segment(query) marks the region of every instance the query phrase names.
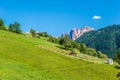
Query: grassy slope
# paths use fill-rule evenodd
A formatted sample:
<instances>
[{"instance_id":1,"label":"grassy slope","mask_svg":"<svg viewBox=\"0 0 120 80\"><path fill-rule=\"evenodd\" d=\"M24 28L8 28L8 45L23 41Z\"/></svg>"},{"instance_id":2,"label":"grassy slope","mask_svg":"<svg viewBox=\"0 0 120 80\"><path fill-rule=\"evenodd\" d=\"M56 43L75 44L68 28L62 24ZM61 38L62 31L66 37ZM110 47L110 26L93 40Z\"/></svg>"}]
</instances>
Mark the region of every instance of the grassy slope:
<instances>
[{"instance_id":1,"label":"grassy slope","mask_svg":"<svg viewBox=\"0 0 120 80\"><path fill-rule=\"evenodd\" d=\"M110 65L104 64L96 64L84 61L66 56L50 51L48 49L44 49L37 46L40 44L40 45L53 46L58 46L60 45L50 43L45 41L46 40L39 40L33 39L29 37L19 35L8 32L2 31L0 31L0 79L3 80L117 80L116 77L118 70L114 68L115 67Z\"/></svg>"}]
</instances>

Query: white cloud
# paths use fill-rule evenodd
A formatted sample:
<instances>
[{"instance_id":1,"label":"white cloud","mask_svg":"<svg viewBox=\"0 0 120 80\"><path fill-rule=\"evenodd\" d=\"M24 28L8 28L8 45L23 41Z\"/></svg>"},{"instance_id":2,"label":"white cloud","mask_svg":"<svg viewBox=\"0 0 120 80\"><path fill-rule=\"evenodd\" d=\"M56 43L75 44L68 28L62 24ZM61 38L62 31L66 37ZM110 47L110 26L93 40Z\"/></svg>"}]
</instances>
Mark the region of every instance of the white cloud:
<instances>
[{"instance_id":1,"label":"white cloud","mask_svg":"<svg viewBox=\"0 0 120 80\"><path fill-rule=\"evenodd\" d=\"M96 19L101 19L103 17L99 16L94 16L91 18Z\"/></svg>"}]
</instances>

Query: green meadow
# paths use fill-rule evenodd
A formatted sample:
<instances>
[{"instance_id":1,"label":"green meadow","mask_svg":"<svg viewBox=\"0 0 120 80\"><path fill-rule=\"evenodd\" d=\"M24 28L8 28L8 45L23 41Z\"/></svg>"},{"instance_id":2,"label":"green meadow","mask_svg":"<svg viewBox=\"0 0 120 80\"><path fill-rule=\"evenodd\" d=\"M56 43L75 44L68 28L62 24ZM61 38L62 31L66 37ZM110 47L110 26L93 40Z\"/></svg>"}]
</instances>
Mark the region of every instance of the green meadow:
<instances>
[{"instance_id":1,"label":"green meadow","mask_svg":"<svg viewBox=\"0 0 120 80\"><path fill-rule=\"evenodd\" d=\"M116 69L115 66L116 65L101 64L101 63L103 60L93 57L83 54L78 52L78 57L74 57L67 55L70 51L69 50L65 50L59 47L63 47L63 46L46 41L46 39L41 37L40 39L34 38L33 38L29 35L25 34L23 35L19 35L11 32L3 31L0 30L0 80L118 80L116 77L116 75L120 70Z\"/></svg>"}]
</instances>

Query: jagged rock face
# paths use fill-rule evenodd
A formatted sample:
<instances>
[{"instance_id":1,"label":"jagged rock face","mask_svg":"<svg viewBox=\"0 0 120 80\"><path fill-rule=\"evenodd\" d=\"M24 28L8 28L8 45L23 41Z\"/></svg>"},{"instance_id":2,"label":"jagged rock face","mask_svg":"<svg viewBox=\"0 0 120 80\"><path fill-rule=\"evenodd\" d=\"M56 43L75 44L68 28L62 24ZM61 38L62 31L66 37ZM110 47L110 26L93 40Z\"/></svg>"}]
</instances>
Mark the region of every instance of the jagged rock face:
<instances>
[{"instance_id":1,"label":"jagged rock face","mask_svg":"<svg viewBox=\"0 0 120 80\"><path fill-rule=\"evenodd\" d=\"M88 26L83 27L85 28L80 29L76 29L76 28L72 30L71 30L69 35L72 40L75 40L85 33L91 31L95 29Z\"/></svg>"}]
</instances>

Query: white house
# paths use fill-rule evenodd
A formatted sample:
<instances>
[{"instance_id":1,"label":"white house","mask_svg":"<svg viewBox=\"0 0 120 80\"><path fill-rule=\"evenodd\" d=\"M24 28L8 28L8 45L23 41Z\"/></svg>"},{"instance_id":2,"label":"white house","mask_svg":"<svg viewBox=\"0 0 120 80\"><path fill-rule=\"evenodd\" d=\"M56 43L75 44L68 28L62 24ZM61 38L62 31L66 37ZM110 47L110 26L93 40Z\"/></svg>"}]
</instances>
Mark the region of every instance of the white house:
<instances>
[{"instance_id":1,"label":"white house","mask_svg":"<svg viewBox=\"0 0 120 80\"><path fill-rule=\"evenodd\" d=\"M112 65L113 63L113 59L111 58L109 58L107 62L108 64Z\"/></svg>"}]
</instances>

